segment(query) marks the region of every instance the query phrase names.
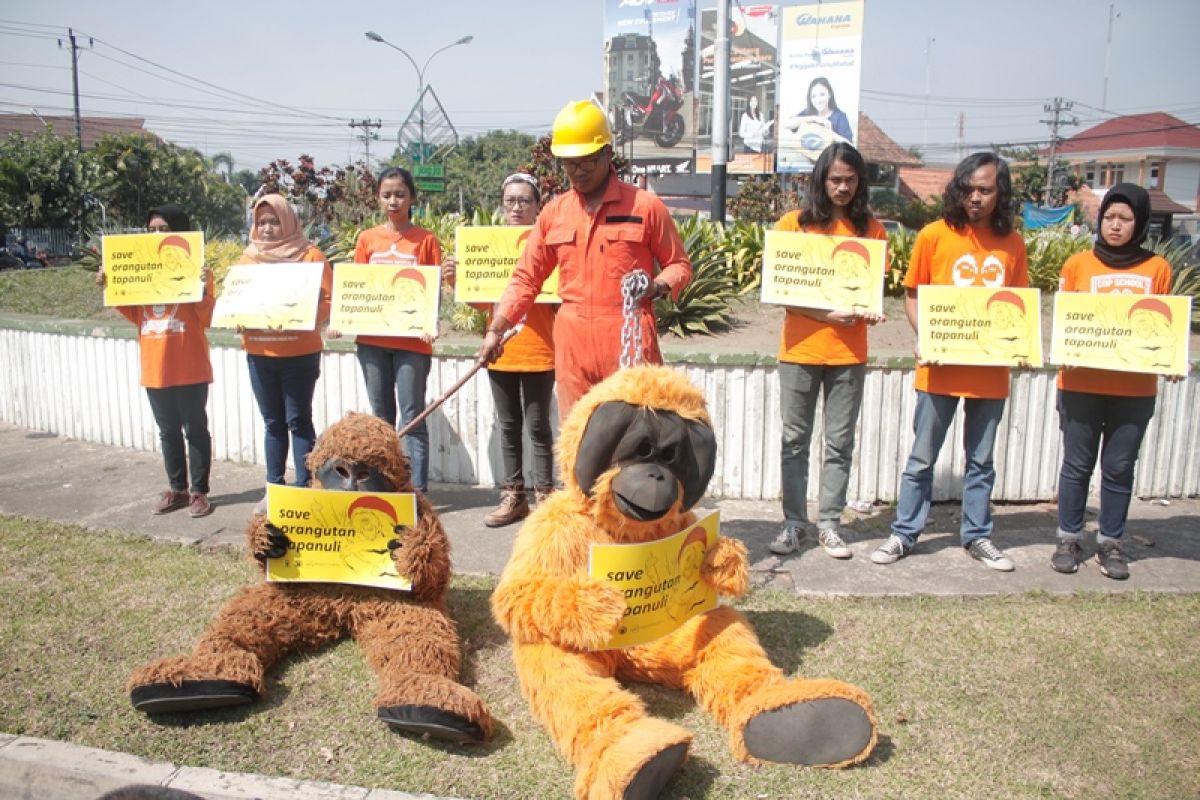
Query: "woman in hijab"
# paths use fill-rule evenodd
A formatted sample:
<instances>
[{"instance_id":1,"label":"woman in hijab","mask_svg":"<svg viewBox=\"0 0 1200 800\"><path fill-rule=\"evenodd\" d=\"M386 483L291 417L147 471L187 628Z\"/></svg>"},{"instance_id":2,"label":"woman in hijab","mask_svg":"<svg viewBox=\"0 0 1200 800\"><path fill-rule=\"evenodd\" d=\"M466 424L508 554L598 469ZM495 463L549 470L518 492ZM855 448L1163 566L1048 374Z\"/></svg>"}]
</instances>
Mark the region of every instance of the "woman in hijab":
<instances>
[{"instance_id":1,"label":"woman in hijab","mask_svg":"<svg viewBox=\"0 0 1200 800\"><path fill-rule=\"evenodd\" d=\"M1155 374L1063 367L1058 376L1058 407L1063 438L1063 451L1059 482L1057 546L1051 560L1052 568L1061 573L1076 573L1081 556L1081 541L1089 483L1099 454L1101 470L1099 526L1096 557L1101 574L1121 581L1130 574L1122 546L1139 447L1155 408L1157 378ZM1168 294L1173 283L1169 262L1143 247L1149 227L1150 203L1148 192L1135 184L1121 183L1109 190L1100 205L1097 237L1093 250L1076 254L1066 261L1060 275L1060 292Z\"/></svg>"},{"instance_id":2,"label":"woman in hijab","mask_svg":"<svg viewBox=\"0 0 1200 800\"><path fill-rule=\"evenodd\" d=\"M311 480L305 459L313 447L316 436L312 418L312 402L318 377L323 340L318 331L249 330L242 331L251 385L264 422L267 483L284 484L289 447L289 431L296 486L307 486ZM306 239L296 213L282 196L269 193L254 203L250 245L243 252L242 263L325 262L317 314L317 327L328 322L333 271L323 253ZM266 514L266 496L255 506L255 513Z\"/></svg>"}]
</instances>

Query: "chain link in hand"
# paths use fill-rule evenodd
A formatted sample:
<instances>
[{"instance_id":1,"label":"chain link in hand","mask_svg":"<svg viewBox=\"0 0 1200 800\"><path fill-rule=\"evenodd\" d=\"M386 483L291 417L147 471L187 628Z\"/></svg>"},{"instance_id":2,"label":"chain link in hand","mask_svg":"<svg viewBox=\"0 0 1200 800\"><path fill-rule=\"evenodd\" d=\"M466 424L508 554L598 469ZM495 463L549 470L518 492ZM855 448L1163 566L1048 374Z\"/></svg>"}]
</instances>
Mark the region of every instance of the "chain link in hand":
<instances>
[{"instance_id":1,"label":"chain link in hand","mask_svg":"<svg viewBox=\"0 0 1200 800\"><path fill-rule=\"evenodd\" d=\"M629 273L622 279L621 290L623 301L622 307L623 321L621 337L621 349L620 366L623 368L640 365L643 361L642 330L638 306L640 301L650 287L650 277L644 270L636 270Z\"/></svg>"}]
</instances>

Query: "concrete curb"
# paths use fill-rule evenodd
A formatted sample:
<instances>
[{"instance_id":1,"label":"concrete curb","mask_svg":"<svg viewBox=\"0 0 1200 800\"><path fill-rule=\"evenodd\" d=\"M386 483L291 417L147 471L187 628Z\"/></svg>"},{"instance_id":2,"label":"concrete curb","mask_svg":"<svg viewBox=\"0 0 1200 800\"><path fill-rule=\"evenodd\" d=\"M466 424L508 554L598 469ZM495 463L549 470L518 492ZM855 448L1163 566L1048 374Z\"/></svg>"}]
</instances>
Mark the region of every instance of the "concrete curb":
<instances>
[{"instance_id":1,"label":"concrete curb","mask_svg":"<svg viewBox=\"0 0 1200 800\"><path fill-rule=\"evenodd\" d=\"M0 734L0 797L24 800L89 800L111 790L132 785L148 785L188 792L208 800L413 800L457 800L423 793L419 794L242 773L224 772L208 768L181 766L169 762L155 761L127 754L38 738Z\"/></svg>"}]
</instances>

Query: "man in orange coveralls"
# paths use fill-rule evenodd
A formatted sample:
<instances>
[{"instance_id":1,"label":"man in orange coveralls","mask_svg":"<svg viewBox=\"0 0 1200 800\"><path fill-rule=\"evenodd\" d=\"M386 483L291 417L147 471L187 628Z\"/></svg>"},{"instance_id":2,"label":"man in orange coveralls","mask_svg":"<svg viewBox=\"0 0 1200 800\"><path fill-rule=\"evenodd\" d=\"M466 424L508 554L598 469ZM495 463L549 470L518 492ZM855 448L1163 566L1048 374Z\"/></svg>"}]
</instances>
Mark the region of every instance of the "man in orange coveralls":
<instances>
[{"instance_id":1,"label":"man in orange coveralls","mask_svg":"<svg viewBox=\"0 0 1200 800\"><path fill-rule=\"evenodd\" d=\"M692 276L692 267L670 214L657 196L620 181L612 165L612 135L603 111L591 101L570 102L554 119L551 150L565 171L572 189L550 201L539 215L521 259L497 308L476 358L486 364L499 356L503 334L523 318L548 276L558 265L561 306L554 325L555 364L560 420L587 390L621 367L623 314L622 280L630 273L643 270L647 280L634 309L636 325L629 358L661 365L652 301L669 293L676 298Z\"/></svg>"}]
</instances>

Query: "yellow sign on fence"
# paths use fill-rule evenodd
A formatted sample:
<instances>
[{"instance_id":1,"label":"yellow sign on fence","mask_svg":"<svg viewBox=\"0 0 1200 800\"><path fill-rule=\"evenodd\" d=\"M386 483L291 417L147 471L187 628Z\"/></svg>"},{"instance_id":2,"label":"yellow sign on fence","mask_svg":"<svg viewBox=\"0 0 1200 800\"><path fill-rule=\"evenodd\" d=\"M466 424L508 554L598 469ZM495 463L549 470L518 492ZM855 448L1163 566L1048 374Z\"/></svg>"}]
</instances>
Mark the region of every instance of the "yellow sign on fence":
<instances>
[{"instance_id":1,"label":"yellow sign on fence","mask_svg":"<svg viewBox=\"0 0 1200 800\"><path fill-rule=\"evenodd\" d=\"M440 268L431 266L335 264L330 328L347 335L420 336L434 336L437 331L438 307L440 288Z\"/></svg>"},{"instance_id":2,"label":"yellow sign on fence","mask_svg":"<svg viewBox=\"0 0 1200 800\"><path fill-rule=\"evenodd\" d=\"M416 495L409 493L371 493L332 491L268 484L269 522L282 530L289 540L286 554L280 558L267 560L267 580L279 582L321 582L350 584L408 591L412 588L410 578L398 574L388 544L395 539L402 540L416 520Z\"/></svg>"},{"instance_id":3,"label":"yellow sign on fence","mask_svg":"<svg viewBox=\"0 0 1200 800\"><path fill-rule=\"evenodd\" d=\"M1018 366L1041 367L1043 363L1039 290L1026 288L1004 288L921 285L917 291L919 346L922 359L933 363L981 366Z\"/></svg>"},{"instance_id":4,"label":"yellow sign on fence","mask_svg":"<svg viewBox=\"0 0 1200 800\"><path fill-rule=\"evenodd\" d=\"M463 303L495 303L499 301L510 279L532 229L528 226L464 226L456 229L456 288L455 301ZM558 281L558 269L548 277L535 301L541 303L557 303L562 301L557 295Z\"/></svg>"},{"instance_id":5,"label":"yellow sign on fence","mask_svg":"<svg viewBox=\"0 0 1200 800\"><path fill-rule=\"evenodd\" d=\"M239 264L231 267L214 305L213 327L310 331L316 327L316 317L324 266L321 262Z\"/></svg>"},{"instance_id":6,"label":"yellow sign on fence","mask_svg":"<svg viewBox=\"0 0 1200 800\"><path fill-rule=\"evenodd\" d=\"M818 234L772 230L766 232L763 253L762 302L807 308L837 310L853 309L882 315L887 243L883 240L833 236Z\"/></svg>"},{"instance_id":7,"label":"yellow sign on fence","mask_svg":"<svg viewBox=\"0 0 1200 800\"><path fill-rule=\"evenodd\" d=\"M204 263L204 243L203 232L185 232L107 235L102 238L102 261L105 274L104 305L111 306L149 305L171 303L189 303L199 301L204 293L200 276Z\"/></svg>"},{"instance_id":8,"label":"yellow sign on fence","mask_svg":"<svg viewBox=\"0 0 1200 800\"><path fill-rule=\"evenodd\" d=\"M1191 296L1058 292L1055 297L1050 361L1060 365L1182 376L1187 376Z\"/></svg>"},{"instance_id":9,"label":"yellow sign on fence","mask_svg":"<svg viewBox=\"0 0 1200 800\"><path fill-rule=\"evenodd\" d=\"M614 649L646 643L670 633L691 617L715 607L717 596L715 589L703 581L700 574L707 552L715 543L719 530L719 512L713 512L680 533L656 541L634 544L593 544L589 556L589 573L592 577L610 582L624 593L628 605L617 635L599 649Z\"/></svg>"}]
</instances>

